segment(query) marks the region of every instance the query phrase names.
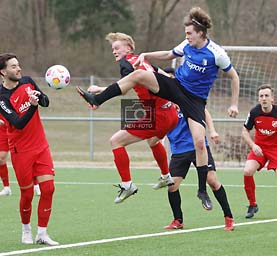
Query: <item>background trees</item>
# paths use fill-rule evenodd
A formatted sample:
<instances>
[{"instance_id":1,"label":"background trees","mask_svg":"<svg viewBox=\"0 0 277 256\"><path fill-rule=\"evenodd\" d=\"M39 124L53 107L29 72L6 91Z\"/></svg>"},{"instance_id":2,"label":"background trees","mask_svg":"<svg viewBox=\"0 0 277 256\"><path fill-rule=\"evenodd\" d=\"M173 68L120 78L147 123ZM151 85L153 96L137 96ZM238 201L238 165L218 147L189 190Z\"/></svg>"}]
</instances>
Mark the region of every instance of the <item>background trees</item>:
<instances>
[{"instance_id":1,"label":"background trees","mask_svg":"<svg viewBox=\"0 0 277 256\"><path fill-rule=\"evenodd\" d=\"M117 65L111 65L113 58L110 52L110 46L104 39L107 32L118 31L130 34L135 38L138 52L151 50L170 49L184 39L184 31L182 26L183 18L191 7L197 5L209 11L212 17L214 26L210 36L223 45L276 45L277 33L277 20L275 12L277 5L276 0L139 0L65 0L0 0L0 25L1 43L0 48L1 52L11 51L16 53L20 58L26 73L33 75L42 76L49 65L56 64L63 64L69 67L73 76L86 76L93 74L100 76L112 76L118 73Z\"/></svg>"}]
</instances>

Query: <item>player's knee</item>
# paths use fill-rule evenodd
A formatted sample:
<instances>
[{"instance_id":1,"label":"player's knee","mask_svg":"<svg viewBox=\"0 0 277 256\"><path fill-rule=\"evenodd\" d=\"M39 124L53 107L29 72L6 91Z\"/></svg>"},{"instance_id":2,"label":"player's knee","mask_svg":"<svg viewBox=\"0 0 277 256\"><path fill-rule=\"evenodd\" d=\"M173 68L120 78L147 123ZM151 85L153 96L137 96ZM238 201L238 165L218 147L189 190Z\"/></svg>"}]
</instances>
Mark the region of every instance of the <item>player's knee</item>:
<instances>
[{"instance_id":1,"label":"player's knee","mask_svg":"<svg viewBox=\"0 0 277 256\"><path fill-rule=\"evenodd\" d=\"M41 194L42 196L51 197L53 194L55 190L54 181L55 180L49 180L39 183L40 188L41 192Z\"/></svg>"},{"instance_id":2,"label":"player's knee","mask_svg":"<svg viewBox=\"0 0 277 256\"><path fill-rule=\"evenodd\" d=\"M26 189L24 188L25 189L20 188L21 194L21 200L23 200L25 202L31 202L33 198L34 192L33 187L30 187Z\"/></svg>"},{"instance_id":3,"label":"player's knee","mask_svg":"<svg viewBox=\"0 0 277 256\"><path fill-rule=\"evenodd\" d=\"M119 146L119 142L116 136L112 136L110 139L110 143L113 149Z\"/></svg>"},{"instance_id":4,"label":"player's knee","mask_svg":"<svg viewBox=\"0 0 277 256\"><path fill-rule=\"evenodd\" d=\"M131 78L134 82L139 83L143 77L146 71L139 69L131 73Z\"/></svg>"},{"instance_id":5,"label":"player's knee","mask_svg":"<svg viewBox=\"0 0 277 256\"><path fill-rule=\"evenodd\" d=\"M215 179L209 179L207 176L207 182L212 190L215 191L216 191L220 188L221 184Z\"/></svg>"},{"instance_id":6,"label":"player's knee","mask_svg":"<svg viewBox=\"0 0 277 256\"><path fill-rule=\"evenodd\" d=\"M198 150L204 151L206 148L204 139L202 139L204 140L200 139L196 141L195 144L195 149Z\"/></svg>"},{"instance_id":7,"label":"player's knee","mask_svg":"<svg viewBox=\"0 0 277 256\"><path fill-rule=\"evenodd\" d=\"M253 171L249 169L244 169L243 174L245 176L253 176Z\"/></svg>"},{"instance_id":8,"label":"player's knee","mask_svg":"<svg viewBox=\"0 0 277 256\"><path fill-rule=\"evenodd\" d=\"M168 192L171 193L175 192L179 189L179 185L175 184L168 187Z\"/></svg>"},{"instance_id":9,"label":"player's knee","mask_svg":"<svg viewBox=\"0 0 277 256\"><path fill-rule=\"evenodd\" d=\"M5 165L7 160L7 156L5 155L0 154L0 166L3 165Z\"/></svg>"}]
</instances>

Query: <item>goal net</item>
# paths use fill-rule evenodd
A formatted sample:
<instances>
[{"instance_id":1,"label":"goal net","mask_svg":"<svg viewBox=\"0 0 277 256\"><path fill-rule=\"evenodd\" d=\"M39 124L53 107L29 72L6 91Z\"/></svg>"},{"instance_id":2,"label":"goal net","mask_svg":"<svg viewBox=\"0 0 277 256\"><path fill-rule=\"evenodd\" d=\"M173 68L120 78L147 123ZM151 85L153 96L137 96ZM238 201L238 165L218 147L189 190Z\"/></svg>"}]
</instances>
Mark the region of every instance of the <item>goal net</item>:
<instances>
[{"instance_id":1,"label":"goal net","mask_svg":"<svg viewBox=\"0 0 277 256\"><path fill-rule=\"evenodd\" d=\"M241 133L244 121L250 109L257 104L257 89L260 85L270 83L275 90L275 99L277 96L277 91L276 87L277 77L277 47L258 47L236 46L228 46L224 47L231 59L233 65L239 74L240 80L239 116L235 119L228 117L227 112L230 103L231 91L230 79L225 76L223 71L219 72L218 78L215 82L208 99L207 107L211 114L215 123L215 126L220 136L221 143L215 146L210 140L210 144L216 163L221 166L228 166L232 167L241 166L244 164L249 148L247 144L242 140ZM182 59L178 59L177 61L172 62L172 66L175 68L182 63Z\"/></svg>"}]
</instances>

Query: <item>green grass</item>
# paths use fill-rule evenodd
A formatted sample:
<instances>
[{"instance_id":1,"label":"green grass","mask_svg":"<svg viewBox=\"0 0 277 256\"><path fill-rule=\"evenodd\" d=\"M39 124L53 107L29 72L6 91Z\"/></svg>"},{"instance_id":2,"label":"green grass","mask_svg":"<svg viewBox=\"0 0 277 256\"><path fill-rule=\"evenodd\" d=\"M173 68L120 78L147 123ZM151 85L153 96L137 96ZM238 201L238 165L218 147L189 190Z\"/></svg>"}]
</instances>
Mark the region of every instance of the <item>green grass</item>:
<instances>
[{"instance_id":1,"label":"green grass","mask_svg":"<svg viewBox=\"0 0 277 256\"><path fill-rule=\"evenodd\" d=\"M52 238L64 245L113 238L165 232L162 227L172 221L172 214L167 199L167 190L154 191L150 184L155 182L159 174L157 170L150 169L138 170L132 170L132 177L139 189L139 193L119 205L113 203L117 190L112 184L118 183L119 179L117 172L113 169L56 168L56 188L53 209L48 231ZM109 255L130 255L134 256L163 255L252 255L276 255L277 247L276 240L277 222L237 226L234 232L226 232L221 228L210 230L176 234L112 242L47 251L37 251L26 255L94 255L100 256ZM251 221L244 218L247 202L242 185L242 173L238 171L225 170L218 171L218 175L226 190L236 223L252 222L276 218L277 207L275 198L277 186L273 172L261 172L256 175L257 195L260 210ZM199 201L196 197L196 178L195 171L190 171L187 179L181 188L182 202L185 224L185 230L222 225L224 224L223 214L211 191L209 190L210 195L214 203L214 211L208 212L203 210ZM45 248L41 246L20 244L21 228L18 209L19 191L16 183L12 182L13 196L0 198L1 215L0 228L0 253L30 249ZM34 235L36 231L36 210L38 197L34 197L32 223ZM10 172L11 180L15 181L14 174Z\"/></svg>"}]
</instances>

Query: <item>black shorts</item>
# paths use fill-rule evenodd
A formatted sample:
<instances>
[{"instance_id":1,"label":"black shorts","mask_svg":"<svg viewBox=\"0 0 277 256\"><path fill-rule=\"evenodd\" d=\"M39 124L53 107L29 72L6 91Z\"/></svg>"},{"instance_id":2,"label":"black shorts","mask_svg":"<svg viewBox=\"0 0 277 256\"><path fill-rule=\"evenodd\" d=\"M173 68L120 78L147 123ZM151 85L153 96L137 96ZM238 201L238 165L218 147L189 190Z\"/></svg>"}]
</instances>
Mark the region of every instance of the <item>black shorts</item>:
<instances>
[{"instance_id":1,"label":"black shorts","mask_svg":"<svg viewBox=\"0 0 277 256\"><path fill-rule=\"evenodd\" d=\"M185 119L190 118L205 127L205 112L206 100L195 95L189 92L181 85L177 79L168 77L154 71L156 78L159 85L159 93L151 93L162 98L169 100L173 102L179 106L183 114Z\"/></svg>"},{"instance_id":2,"label":"black shorts","mask_svg":"<svg viewBox=\"0 0 277 256\"><path fill-rule=\"evenodd\" d=\"M189 151L184 153L178 154L172 154L169 166L170 172L172 177L181 177L185 178L192 163L196 166L196 157L195 150L191 151ZM210 170L216 171L215 163L209 147L207 147L208 157L208 163L209 171L212 171Z\"/></svg>"}]
</instances>

